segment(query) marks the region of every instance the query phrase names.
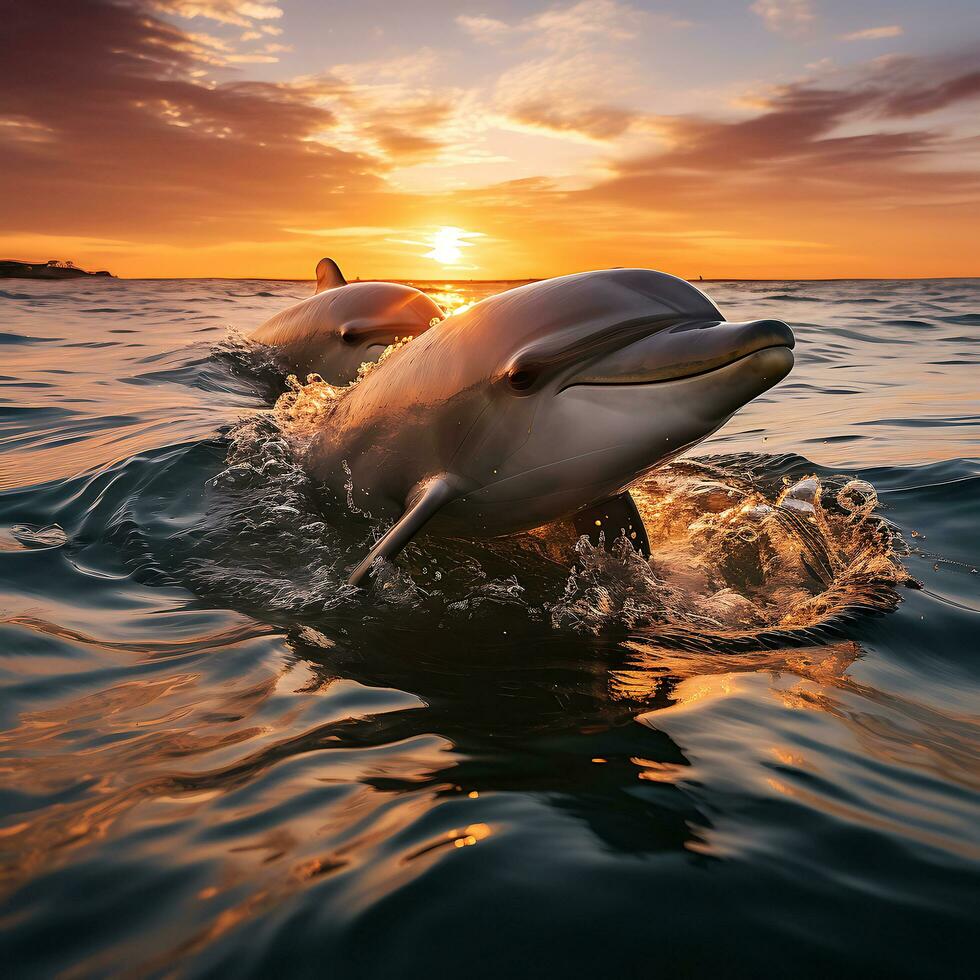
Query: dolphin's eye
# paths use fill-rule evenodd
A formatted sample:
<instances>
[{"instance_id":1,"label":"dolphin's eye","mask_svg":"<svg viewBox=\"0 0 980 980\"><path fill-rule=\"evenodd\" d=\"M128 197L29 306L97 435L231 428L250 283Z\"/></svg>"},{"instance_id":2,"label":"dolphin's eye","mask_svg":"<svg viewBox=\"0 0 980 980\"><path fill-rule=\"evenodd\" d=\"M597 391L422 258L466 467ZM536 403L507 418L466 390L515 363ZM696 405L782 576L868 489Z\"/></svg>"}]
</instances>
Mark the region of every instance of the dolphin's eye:
<instances>
[{"instance_id":1,"label":"dolphin's eye","mask_svg":"<svg viewBox=\"0 0 980 980\"><path fill-rule=\"evenodd\" d=\"M509 382L512 388L517 391L525 391L532 387L536 379L535 373L527 369L515 369L509 375Z\"/></svg>"}]
</instances>

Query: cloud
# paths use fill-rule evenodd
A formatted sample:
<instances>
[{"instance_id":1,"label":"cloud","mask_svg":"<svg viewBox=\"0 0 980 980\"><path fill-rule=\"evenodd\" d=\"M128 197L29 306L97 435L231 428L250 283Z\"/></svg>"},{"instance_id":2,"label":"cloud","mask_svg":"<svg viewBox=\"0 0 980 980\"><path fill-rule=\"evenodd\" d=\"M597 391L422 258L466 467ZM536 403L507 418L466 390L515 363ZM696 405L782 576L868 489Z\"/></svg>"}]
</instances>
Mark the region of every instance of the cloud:
<instances>
[{"instance_id":1,"label":"cloud","mask_svg":"<svg viewBox=\"0 0 980 980\"><path fill-rule=\"evenodd\" d=\"M799 37L807 32L816 19L808 0L755 0L749 9L761 18L766 27L772 32L791 37Z\"/></svg>"},{"instance_id":2,"label":"cloud","mask_svg":"<svg viewBox=\"0 0 980 980\"><path fill-rule=\"evenodd\" d=\"M370 225L349 226L311 229L307 228L284 228L283 230L291 233L306 236L346 238L355 240L375 236L385 237L400 233L402 230L391 227Z\"/></svg>"},{"instance_id":3,"label":"cloud","mask_svg":"<svg viewBox=\"0 0 980 980\"><path fill-rule=\"evenodd\" d=\"M541 43L554 49L563 50L597 38L605 42L628 41L636 38L645 14L631 6L610 0L582 0L570 7L552 7L519 24L517 29L529 31Z\"/></svg>"},{"instance_id":4,"label":"cloud","mask_svg":"<svg viewBox=\"0 0 980 980\"><path fill-rule=\"evenodd\" d=\"M548 98L518 102L509 108L509 122L532 131L542 131L552 134L570 134L596 141L609 141L624 134L642 116L628 110L612 106L579 106L573 102L563 106Z\"/></svg>"},{"instance_id":5,"label":"cloud","mask_svg":"<svg viewBox=\"0 0 980 980\"><path fill-rule=\"evenodd\" d=\"M283 9L276 3L252 2L248 0L152 0L152 5L156 10L186 19L204 18L220 23L243 27L251 27L254 22L282 18Z\"/></svg>"},{"instance_id":6,"label":"cloud","mask_svg":"<svg viewBox=\"0 0 980 980\"><path fill-rule=\"evenodd\" d=\"M841 36L841 40L849 42L867 40L876 40L897 37L903 35L904 31L902 26L898 25L886 25L888 26L875 27L852 32Z\"/></svg>"},{"instance_id":7,"label":"cloud","mask_svg":"<svg viewBox=\"0 0 980 980\"><path fill-rule=\"evenodd\" d=\"M602 51L583 49L572 59L557 55L549 55L523 62L502 73L495 86L493 102L505 125L563 136L581 138L593 141L607 141L622 135L640 116L635 111L606 101L607 93L620 94L633 86L630 63Z\"/></svg>"},{"instance_id":8,"label":"cloud","mask_svg":"<svg viewBox=\"0 0 980 980\"><path fill-rule=\"evenodd\" d=\"M505 41L510 49L524 56L499 74L489 101L498 125L522 131L530 131L582 142L609 142L625 134L644 119L644 114L621 104L627 94L638 90L639 65L627 48L631 43L656 36L660 32L690 25L669 15L647 12L613 0L585 0L576 4L557 6L512 22L487 17L457 16L457 24L477 40L494 44Z\"/></svg>"},{"instance_id":9,"label":"cloud","mask_svg":"<svg viewBox=\"0 0 980 980\"><path fill-rule=\"evenodd\" d=\"M980 71L970 71L919 89L909 88L897 91L883 101L883 110L886 115L897 117L908 117L936 111L960 101L976 98L980 93Z\"/></svg>"},{"instance_id":10,"label":"cloud","mask_svg":"<svg viewBox=\"0 0 980 980\"><path fill-rule=\"evenodd\" d=\"M239 43L260 40L269 34L276 35L281 33L281 28L268 24L268 20L281 18L284 13L277 3L260 3L243 0L143 0L153 10L184 20L206 19L222 26L237 26L245 29L238 37ZM277 53L291 50L290 46L267 43L259 50L239 51L230 40L219 39L203 33L187 33L190 38L211 49L204 61L212 67L227 67L240 64L266 64L278 62ZM141 0L135 0L139 7Z\"/></svg>"},{"instance_id":11,"label":"cloud","mask_svg":"<svg viewBox=\"0 0 980 980\"><path fill-rule=\"evenodd\" d=\"M368 127L366 131L372 138L379 149L389 158L401 165L430 159L438 155L445 145L443 141L433 136L428 136L391 126L376 123Z\"/></svg>"},{"instance_id":12,"label":"cloud","mask_svg":"<svg viewBox=\"0 0 980 980\"><path fill-rule=\"evenodd\" d=\"M933 120L918 120L943 109L942 120L972 122L967 101L977 96L980 80L970 71L977 53L968 51L940 56L889 58L860 67L776 87L754 101L752 115L718 119L698 114L648 117L644 123L659 134L660 146L623 158L606 159L606 175L582 188L564 190L542 181L481 191L479 200L502 211L510 197L509 215L558 215L589 264L643 264L682 274L771 276L776 275L913 275L970 274L976 265L959 254L970 249L980 212L980 172L969 161L978 144ZM549 255L570 264L575 261L553 229L549 231Z\"/></svg>"},{"instance_id":13,"label":"cloud","mask_svg":"<svg viewBox=\"0 0 980 980\"><path fill-rule=\"evenodd\" d=\"M970 101L980 96L980 71L976 67L980 54L980 49L975 47L964 51L946 53L936 57L893 56L874 62L866 83L878 93L880 111L883 116L894 118L911 118L945 109L958 103Z\"/></svg>"},{"instance_id":14,"label":"cloud","mask_svg":"<svg viewBox=\"0 0 980 980\"><path fill-rule=\"evenodd\" d=\"M471 108L464 90L432 84L432 76L439 63L436 52L422 48L416 55L334 66L333 72L346 86L333 105L340 122L341 138L368 147L382 158L400 166L433 161L457 149L465 128L462 117Z\"/></svg>"},{"instance_id":15,"label":"cloud","mask_svg":"<svg viewBox=\"0 0 980 980\"><path fill-rule=\"evenodd\" d=\"M746 209L793 205L809 210L823 206L859 208L865 213L906 200L938 202L978 198L980 179L973 170L951 168L946 158L953 141L934 128L894 128L894 120L911 118L980 96L980 73L967 70L971 54L956 57L894 59L864 68L856 78L840 75L837 87L802 82L781 86L756 103L760 111L748 119L723 120L700 116L662 117L656 123L669 144L664 150L614 163L615 177L585 193L632 199L636 202L669 202L671 207L712 206L726 213L745 213Z\"/></svg>"},{"instance_id":16,"label":"cloud","mask_svg":"<svg viewBox=\"0 0 980 980\"><path fill-rule=\"evenodd\" d=\"M689 27L692 23L667 14L644 11L613 0L581 0L573 5L551 7L539 13L511 22L485 16L457 15L456 24L476 40L487 43L522 41L532 46L546 47L555 50L568 50L597 40L606 43L632 40L644 33L657 29Z\"/></svg>"},{"instance_id":17,"label":"cloud","mask_svg":"<svg viewBox=\"0 0 980 980\"><path fill-rule=\"evenodd\" d=\"M483 16L457 15L456 22L465 32L475 39L486 42L495 42L512 33L513 28L505 22L494 18Z\"/></svg>"},{"instance_id":18,"label":"cloud","mask_svg":"<svg viewBox=\"0 0 980 980\"><path fill-rule=\"evenodd\" d=\"M0 43L0 118L14 120L19 125L0 127L0 133L42 134L34 139L0 137L5 190L0 207L0 222L9 230L115 237L136 228L145 236L164 232L202 240L273 232L295 215L296 224L315 213L340 215L357 207L357 196L382 190L385 163L361 149L342 150L318 138L336 124L336 115L323 103L344 87L329 77L297 83L239 82L203 83L195 74L222 47L212 39L193 36L151 15L146 8L95 0L83 5L67 0L52 0L44 5L25 3L17 8Z\"/></svg>"}]
</instances>

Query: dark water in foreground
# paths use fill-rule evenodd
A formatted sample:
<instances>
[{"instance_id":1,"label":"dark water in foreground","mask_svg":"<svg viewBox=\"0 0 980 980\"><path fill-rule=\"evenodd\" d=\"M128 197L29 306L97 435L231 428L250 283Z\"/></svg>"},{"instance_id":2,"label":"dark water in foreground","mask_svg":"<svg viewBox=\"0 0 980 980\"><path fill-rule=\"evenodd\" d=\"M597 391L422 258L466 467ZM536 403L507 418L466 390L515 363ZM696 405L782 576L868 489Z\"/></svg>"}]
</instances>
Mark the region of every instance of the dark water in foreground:
<instances>
[{"instance_id":1,"label":"dark water in foreground","mask_svg":"<svg viewBox=\"0 0 980 980\"><path fill-rule=\"evenodd\" d=\"M298 395L270 410L285 385L234 337L309 290L304 284L243 281L0 283L0 660L2 664L0 956L6 975L615 976L970 975L974 969L980 858L978 719L980 281L705 284L730 319L777 316L792 322L798 338L796 371L699 448L636 491L656 549L652 567L623 554L574 554L565 528L489 547L420 540L365 600L338 585L373 530L347 513L321 508L291 453ZM448 307L471 301L505 285L428 286Z\"/></svg>"}]
</instances>

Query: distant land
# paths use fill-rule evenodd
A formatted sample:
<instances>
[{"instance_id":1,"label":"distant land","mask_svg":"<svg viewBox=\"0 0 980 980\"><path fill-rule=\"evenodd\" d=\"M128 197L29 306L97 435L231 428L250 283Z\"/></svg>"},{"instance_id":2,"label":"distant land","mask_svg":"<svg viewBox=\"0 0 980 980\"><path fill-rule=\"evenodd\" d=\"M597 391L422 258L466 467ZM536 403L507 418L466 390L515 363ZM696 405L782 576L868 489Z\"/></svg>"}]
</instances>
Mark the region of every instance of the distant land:
<instances>
[{"instance_id":1,"label":"distant land","mask_svg":"<svg viewBox=\"0 0 980 980\"><path fill-rule=\"evenodd\" d=\"M110 272L104 270L95 272L89 272L76 266L70 261L52 260L42 263L34 263L15 260L0 260L0 278L29 279L66 279L95 276L100 277L112 277Z\"/></svg>"}]
</instances>

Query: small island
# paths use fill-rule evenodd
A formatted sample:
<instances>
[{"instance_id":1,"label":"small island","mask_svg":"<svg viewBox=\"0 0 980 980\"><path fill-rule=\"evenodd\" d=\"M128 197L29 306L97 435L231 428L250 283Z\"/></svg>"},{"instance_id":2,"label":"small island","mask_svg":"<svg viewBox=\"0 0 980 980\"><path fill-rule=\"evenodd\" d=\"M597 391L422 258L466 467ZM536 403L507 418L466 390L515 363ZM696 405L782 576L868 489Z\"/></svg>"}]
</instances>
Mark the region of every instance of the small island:
<instances>
[{"instance_id":1,"label":"small island","mask_svg":"<svg viewBox=\"0 0 980 980\"><path fill-rule=\"evenodd\" d=\"M111 273L105 270L94 272L89 272L78 267L70 260L64 261L51 259L43 263L34 263L16 260L0 260L0 278L29 279L68 279L84 277L112 277Z\"/></svg>"}]
</instances>

